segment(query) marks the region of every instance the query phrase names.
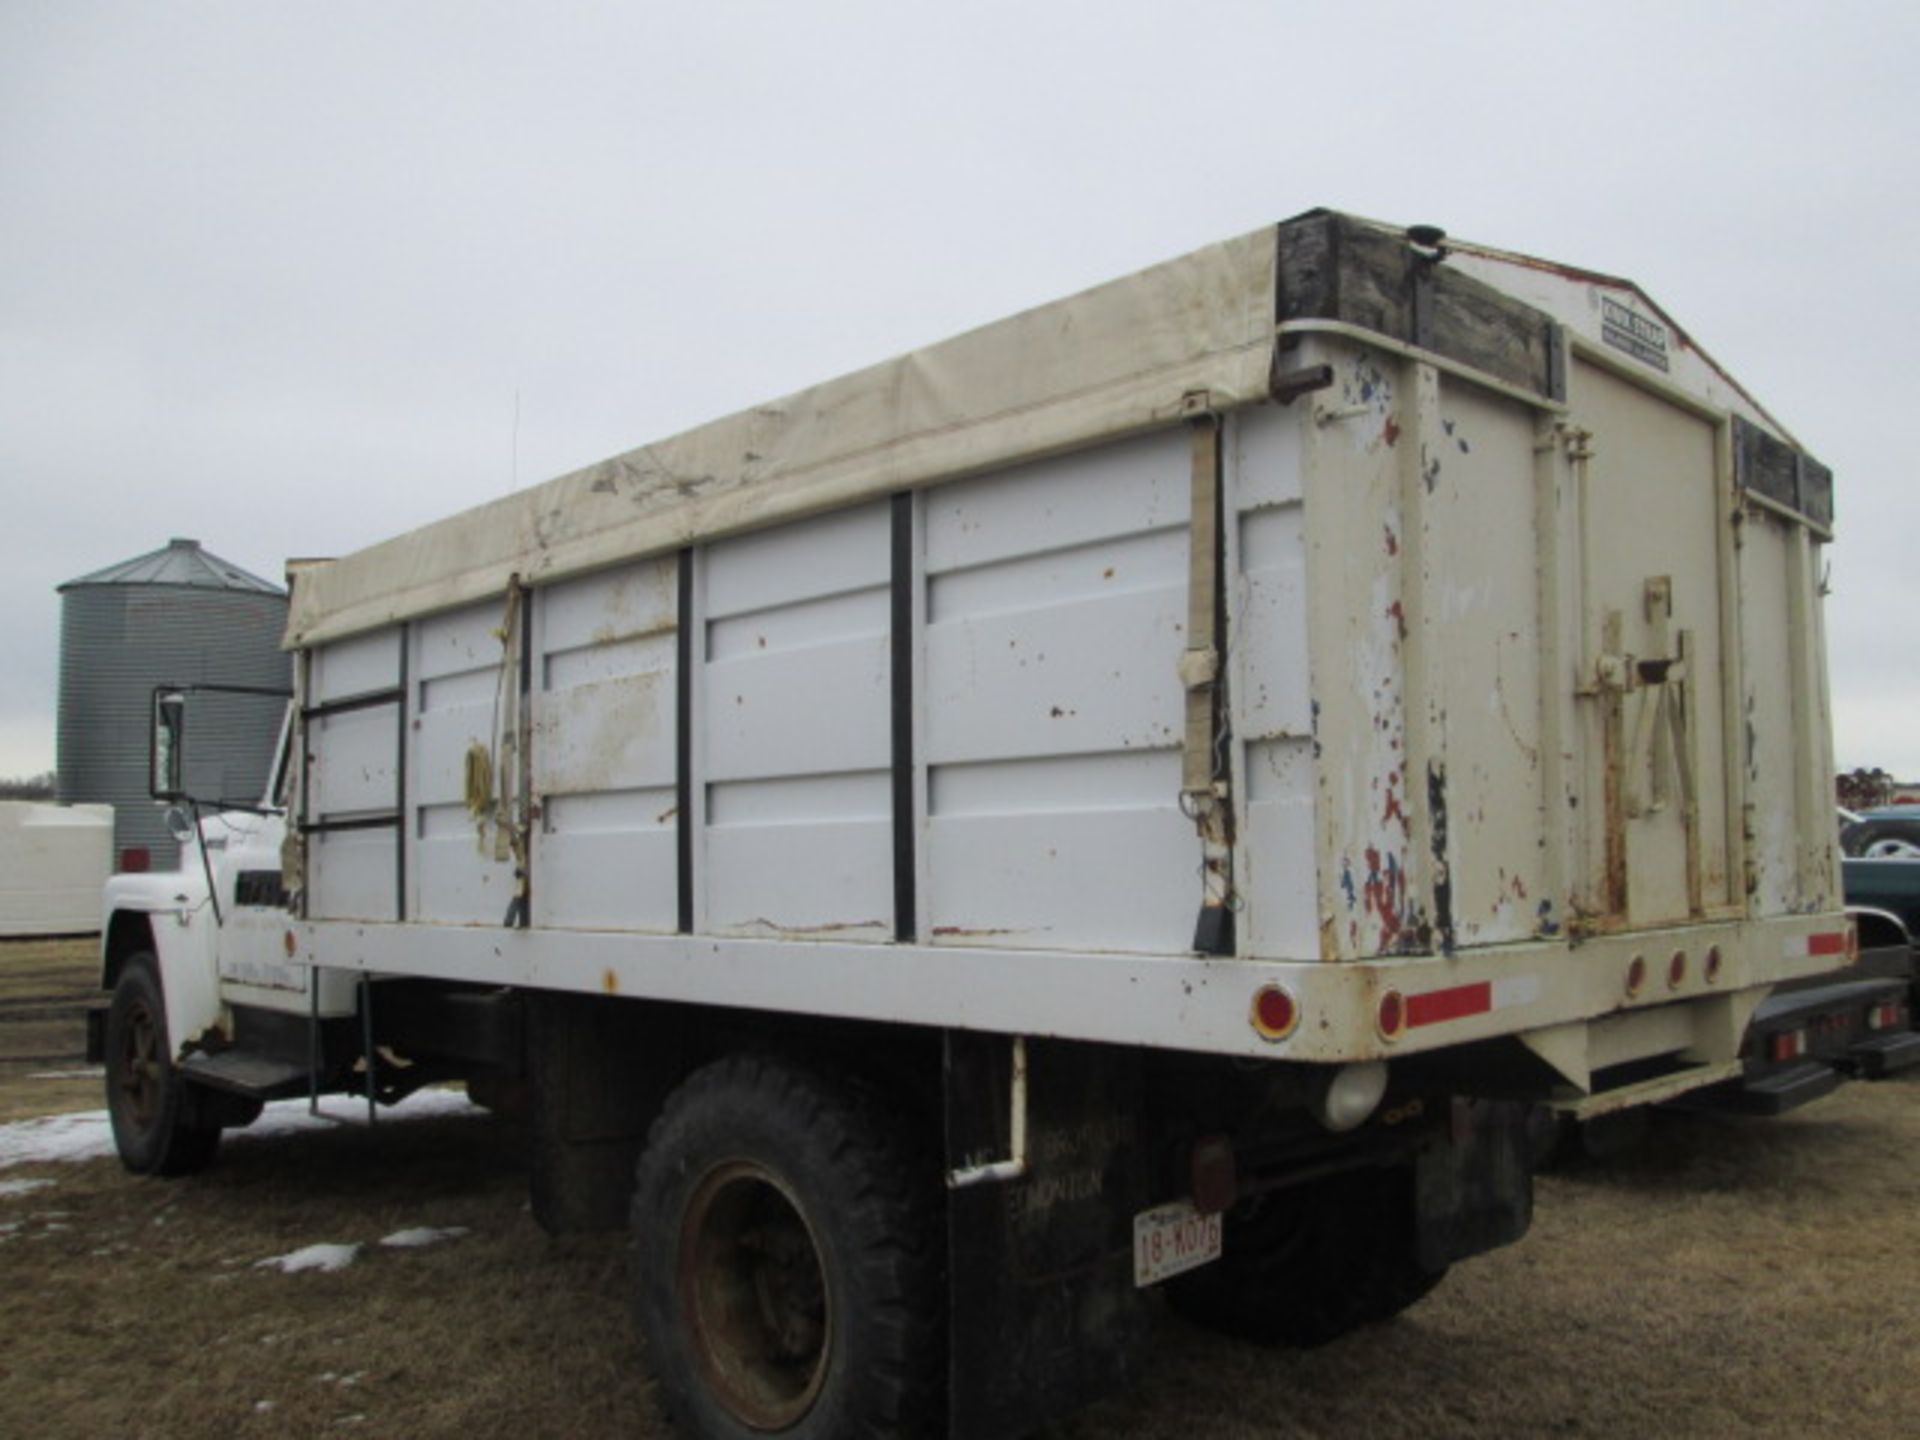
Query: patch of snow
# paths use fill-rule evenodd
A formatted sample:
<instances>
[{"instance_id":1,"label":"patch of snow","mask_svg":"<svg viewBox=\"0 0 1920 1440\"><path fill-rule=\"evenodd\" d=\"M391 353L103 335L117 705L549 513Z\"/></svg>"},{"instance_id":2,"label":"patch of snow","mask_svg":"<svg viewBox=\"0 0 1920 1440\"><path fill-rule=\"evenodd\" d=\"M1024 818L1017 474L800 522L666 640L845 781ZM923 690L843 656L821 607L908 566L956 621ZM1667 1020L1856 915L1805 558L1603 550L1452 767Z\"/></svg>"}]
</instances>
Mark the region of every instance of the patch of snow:
<instances>
[{"instance_id":1,"label":"patch of snow","mask_svg":"<svg viewBox=\"0 0 1920 1440\"><path fill-rule=\"evenodd\" d=\"M342 1270L354 1262L362 1248L359 1243L341 1244L320 1243L304 1247L284 1255L270 1257L256 1262L255 1268L277 1268L283 1273L290 1274L313 1270L325 1273Z\"/></svg>"},{"instance_id":2,"label":"patch of snow","mask_svg":"<svg viewBox=\"0 0 1920 1440\"><path fill-rule=\"evenodd\" d=\"M22 1195L44 1188L52 1187L56 1182L49 1179L25 1179L19 1180L0 1181L0 1198Z\"/></svg>"},{"instance_id":3,"label":"patch of snow","mask_svg":"<svg viewBox=\"0 0 1920 1440\"><path fill-rule=\"evenodd\" d=\"M256 1413L268 1413L274 1410L275 1406L271 1400L260 1400L256 1401L253 1408Z\"/></svg>"},{"instance_id":4,"label":"patch of snow","mask_svg":"<svg viewBox=\"0 0 1920 1440\"><path fill-rule=\"evenodd\" d=\"M107 1111L101 1110L52 1116L0 1125L0 1170L23 1164L93 1160L115 1153ZM305 1098L271 1102L250 1128L227 1132L228 1142L239 1142L331 1128L333 1122L309 1115ZM379 1110L379 1124L452 1116L479 1115L485 1113L460 1092L436 1089L419 1091L397 1105Z\"/></svg>"},{"instance_id":5,"label":"patch of snow","mask_svg":"<svg viewBox=\"0 0 1920 1440\"><path fill-rule=\"evenodd\" d=\"M104 1078L104 1067L92 1067L91 1068L55 1070L29 1073L28 1079L36 1080L83 1079L97 1079Z\"/></svg>"},{"instance_id":6,"label":"patch of snow","mask_svg":"<svg viewBox=\"0 0 1920 1440\"><path fill-rule=\"evenodd\" d=\"M428 1246L464 1236L469 1233L468 1227L453 1226L449 1227L419 1227L400 1230L384 1237L378 1242L382 1247L399 1248L415 1248Z\"/></svg>"}]
</instances>

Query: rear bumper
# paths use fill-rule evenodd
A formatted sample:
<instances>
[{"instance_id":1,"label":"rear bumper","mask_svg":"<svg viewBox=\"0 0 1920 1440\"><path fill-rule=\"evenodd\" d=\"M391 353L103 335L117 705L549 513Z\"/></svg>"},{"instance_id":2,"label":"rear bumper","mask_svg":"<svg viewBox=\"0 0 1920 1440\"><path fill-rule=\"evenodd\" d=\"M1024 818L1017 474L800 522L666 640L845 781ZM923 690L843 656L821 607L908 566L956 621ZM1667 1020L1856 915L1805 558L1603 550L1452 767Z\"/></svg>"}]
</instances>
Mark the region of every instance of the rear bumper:
<instances>
[{"instance_id":1,"label":"rear bumper","mask_svg":"<svg viewBox=\"0 0 1920 1440\"><path fill-rule=\"evenodd\" d=\"M1850 1046L1847 1063L1859 1077L1872 1080L1882 1079L1920 1065L1920 1034L1910 1030L1893 1034L1878 1035Z\"/></svg>"},{"instance_id":2,"label":"rear bumper","mask_svg":"<svg viewBox=\"0 0 1920 1440\"><path fill-rule=\"evenodd\" d=\"M1699 1089L1668 1103L1671 1108L1695 1112L1769 1116L1780 1115L1832 1093L1842 1082L1842 1076L1829 1064L1816 1060L1807 1060L1768 1070L1756 1075Z\"/></svg>"}]
</instances>

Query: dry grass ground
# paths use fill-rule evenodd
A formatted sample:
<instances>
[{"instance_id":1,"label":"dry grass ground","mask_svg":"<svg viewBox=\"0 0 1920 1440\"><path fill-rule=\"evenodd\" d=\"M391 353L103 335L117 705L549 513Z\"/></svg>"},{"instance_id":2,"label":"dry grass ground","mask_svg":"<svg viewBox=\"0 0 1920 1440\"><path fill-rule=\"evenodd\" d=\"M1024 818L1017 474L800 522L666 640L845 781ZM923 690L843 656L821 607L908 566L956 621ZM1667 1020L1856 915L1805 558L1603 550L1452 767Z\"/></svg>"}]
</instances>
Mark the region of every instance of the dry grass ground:
<instances>
[{"instance_id":1,"label":"dry grass ground","mask_svg":"<svg viewBox=\"0 0 1920 1440\"><path fill-rule=\"evenodd\" d=\"M624 1310L624 1244L617 1239L547 1240L530 1221L514 1135L489 1119L457 1118L241 1141L205 1176L178 1182L135 1181L110 1160L12 1167L0 1180L50 1179L50 1187L0 1197L0 1388L0 1435L44 1437L370 1434L466 1440L536 1436L665 1438L650 1414L647 1377ZM1217 1341L1168 1318L1159 1330L1159 1361L1137 1389L1059 1428L1052 1440L1249 1440L1253 1437L1848 1434L1855 1437L1910 1436L1920 1376L1920 1080L1854 1086L1798 1115L1766 1123L1664 1117L1645 1153L1614 1168L1542 1180L1534 1232L1518 1246L1468 1264L1402 1319L1313 1353L1276 1353ZM319 1242L365 1243L360 1260L338 1273L281 1274L256 1262ZM432 1248L388 1250L372 1242L411 1226L466 1226L467 1235ZM0 1107L43 1105L53 1092L18 1065L0 1073Z\"/></svg>"},{"instance_id":2,"label":"dry grass ground","mask_svg":"<svg viewBox=\"0 0 1920 1440\"><path fill-rule=\"evenodd\" d=\"M33 1116L101 1105L101 1079L84 1071L84 1009L103 998L98 989L99 961L98 936L73 939L0 939L0 1123Z\"/></svg>"}]
</instances>

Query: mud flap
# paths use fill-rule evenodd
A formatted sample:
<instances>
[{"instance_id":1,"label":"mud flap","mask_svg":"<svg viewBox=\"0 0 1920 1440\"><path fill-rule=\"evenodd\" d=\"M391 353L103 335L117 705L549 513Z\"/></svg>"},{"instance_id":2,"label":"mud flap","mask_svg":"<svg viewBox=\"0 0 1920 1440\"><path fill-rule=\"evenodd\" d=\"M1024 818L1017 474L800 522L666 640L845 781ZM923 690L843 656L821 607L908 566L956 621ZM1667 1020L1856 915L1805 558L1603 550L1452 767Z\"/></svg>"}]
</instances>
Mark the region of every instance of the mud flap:
<instances>
[{"instance_id":1,"label":"mud flap","mask_svg":"<svg viewBox=\"0 0 1920 1440\"><path fill-rule=\"evenodd\" d=\"M1136 1371L1152 1312L1132 1279L1132 1216L1147 1205L1147 1158L1141 1124L1144 1091L1140 1058L1131 1050L1047 1040L1028 1041L1028 1171L1022 1178L964 1185L949 1192L950 1440L1005 1440L1068 1414L1127 1382ZM950 1173L1009 1157L1012 1042L1004 1037L949 1032L945 1043L946 1162Z\"/></svg>"},{"instance_id":2,"label":"mud flap","mask_svg":"<svg viewBox=\"0 0 1920 1440\"><path fill-rule=\"evenodd\" d=\"M1416 1163L1415 1178L1418 1218L1417 1252L1420 1264L1430 1272L1521 1239L1531 1225L1532 1183L1527 1131L1527 1106L1513 1102L1454 1099L1446 1133L1422 1151Z\"/></svg>"},{"instance_id":3,"label":"mud flap","mask_svg":"<svg viewBox=\"0 0 1920 1440\"><path fill-rule=\"evenodd\" d=\"M673 1076L671 1028L656 1022L643 1002L528 991L526 998L527 1073L531 1105L531 1204L535 1220L551 1234L617 1230L626 1226L640 1148Z\"/></svg>"}]
</instances>

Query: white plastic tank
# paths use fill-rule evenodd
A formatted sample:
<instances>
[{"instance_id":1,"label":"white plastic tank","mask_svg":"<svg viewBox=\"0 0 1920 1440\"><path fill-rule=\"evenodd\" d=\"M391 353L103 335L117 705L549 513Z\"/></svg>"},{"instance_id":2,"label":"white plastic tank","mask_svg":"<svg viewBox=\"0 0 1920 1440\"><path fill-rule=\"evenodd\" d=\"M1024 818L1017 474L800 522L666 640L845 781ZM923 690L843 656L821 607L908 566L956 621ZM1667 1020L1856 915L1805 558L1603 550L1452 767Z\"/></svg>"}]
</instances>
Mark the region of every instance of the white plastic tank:
<instances>
[{"instance_id":1,"label":"white plastic tank","mask_svg":"<svg viewBox=\"0 0 1920 1440\"><path fill-rule=\"evenodd\" d=\"M0 801L0 937L91 933L100 930L102 888L113 867L114 807L100 804L65 806L39 802Z\"/></svg>"}]
</instances>

